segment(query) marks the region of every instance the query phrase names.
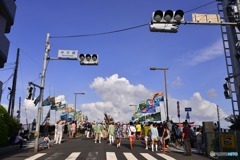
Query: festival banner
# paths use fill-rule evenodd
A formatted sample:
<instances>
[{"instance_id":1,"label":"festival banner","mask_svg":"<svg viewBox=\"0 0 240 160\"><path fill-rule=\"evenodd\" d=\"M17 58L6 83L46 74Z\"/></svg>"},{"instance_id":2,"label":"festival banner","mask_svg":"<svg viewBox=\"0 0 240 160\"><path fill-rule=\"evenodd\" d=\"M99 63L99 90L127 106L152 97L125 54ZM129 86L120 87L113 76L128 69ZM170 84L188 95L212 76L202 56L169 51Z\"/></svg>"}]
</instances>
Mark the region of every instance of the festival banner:
<instances>
[{"instance_id":1,"label":"festival banner","mask_svg":"<svg viewBox=\"0 0 240 160\"><path fill-rule=\"evenodd\" d=\"M42 103L42 106L49 106L55 104L55 97L51 97L51 99L49 95Z\"/></svg>"},{"instance_id":2,"label":"festival banner","mask_svg":"<svg viewBox=\"0 0 240 160\"><path fill-rule=\"evenodd\" d=\"M155 113L156 111L155 106L153 104L153 99L149 99L145 101L142 101L139 105L139 111L137 112L142 113Z\"/></svg>"},{"instance_id":3,"label":"festival banner","mask_svg":"<svg viewBox=\"0 0 240 160\"><path fill-rule=\"evenodd\" d=\"M138 121L141 122L152 122L161 121L161 112L157 112L157 113L150 114L146 114L141 117L138 118Z\"/></svg>"},{"instance_id":4,"label":"festival banner","mask_svg":"<svg viewBox=\"0 0 240 160\"><path fill-rule=\"evenodd\" d=\"M164 97L163 92L159 92L155 94L153 94L154 107L155 106L160 106L160 102L164 101Z\"/></svg>"}]
</instances>

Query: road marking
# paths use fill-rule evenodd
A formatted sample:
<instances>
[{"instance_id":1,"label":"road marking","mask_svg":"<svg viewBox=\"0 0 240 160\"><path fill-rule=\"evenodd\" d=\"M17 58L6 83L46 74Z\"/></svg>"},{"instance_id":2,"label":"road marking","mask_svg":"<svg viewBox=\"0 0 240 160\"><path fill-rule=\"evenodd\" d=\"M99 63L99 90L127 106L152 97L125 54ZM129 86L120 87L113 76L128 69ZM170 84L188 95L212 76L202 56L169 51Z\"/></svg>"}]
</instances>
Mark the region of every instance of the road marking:
<instances>
[{"instance_id":1,"label":"road marking","mask_svg":"<svg viewBox=\"0 0 240 160\"><path fill-rule=\"evenodd\" d=\"M176 160L176 159L169 156L165 154L158 153L157 155L158 155L167 160Z\"/></svg>"},{"instance_id":2,"label":"road marking","mask_svg":"<svg viewBox=\"0 0 240 160\"><path fill-rule=\"evenodd\" d=\"M125 157L129 160L139 160L131 153L127 153L125 152L123 153Z\"/></svg>"},{"instance_id":3,"label":"road marking","mask_svg":"<svg viewBox=\"0 0 240 160\"><path fill-rule=\"evenodd\" d=\"M150 155L151 154L145 153L140 153L142 156L148 160L157 160L157 159Z\"/></svg>"},{"instance_id":4,"label":"road marking","mask_svg":"<svg viewBox=\"0 0 240 160\"><path fill-rule=\"evenodd\" d=\"M52 160L56 159L62 155L64 153L54 153L54 154L44 160Z\"/></svg>"},{"instance_id":5,"label":"road marking","mask_svg":"<svg viewBox=\"0 0 240 160\"><path fill-rule=\"evenodd\" d=\"M82 152L74 152L70 154L65 160L73 160L77 159L77 158L80 154Z\"/></svg>"},{"instance_id":6,"label":"road marking","mask_svg":"<svg viewBox=\"0 0 240 160\"><path fill-rule=\"evenodd\" d=\"M45 155L47 153L39 153L26 159L24 160L34 160L40 157Z\"/></svg>"},{"instance_id":7,"label":"road marking","mask_svg":"<svg viewBox=\"0 0 240 160\"><path fill-rule=\"evenodd\" d=\"M98 152L89 152L87 157L86 160L97 160Z\"/></svg>"},{"instance_id":8,"label":"road marking","mask_svg":"<svg viewBox=\"0 0 240 160\"><path fill-rule=\"evenodd\" d=\"M115 152L106 152L106 159L109 160L117 160L117 158Z\"/></svg>"}]
</instances>

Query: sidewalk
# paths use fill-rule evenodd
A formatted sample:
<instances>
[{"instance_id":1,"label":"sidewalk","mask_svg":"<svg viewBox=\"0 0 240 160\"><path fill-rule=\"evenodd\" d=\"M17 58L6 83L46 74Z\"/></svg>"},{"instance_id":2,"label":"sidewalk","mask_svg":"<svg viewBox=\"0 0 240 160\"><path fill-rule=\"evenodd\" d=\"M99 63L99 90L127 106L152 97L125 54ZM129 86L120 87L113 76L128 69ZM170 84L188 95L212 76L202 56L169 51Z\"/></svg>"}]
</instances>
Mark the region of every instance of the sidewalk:
<instances>
[{"instance_id":1,"label":"sidewalk","mask_svg":"<svg viewBox=\"0 0 240 160\"><path fill-rule=\"evenodd\" d=\"M184 148L185 147L181 146L177 148L171 146L169 147L170 151L182 153L184 153ZM197 149L195 148L191 148L191 152L195 154L199 154ZM219 158L207 156L202 154L202 156L208 157L210 159L214 159L215 160Z\"/></svg>"},{"instance_id":2,"label":"sidewalk","mask_svg":"<svg viewBox=\"0 0 240 160\"><path fill-rule=\"evenodd\" d=\"M8 145L10 146L0 147L0 156L4 154L9 153L12 151L14 151L20 149L19 146L20 145ZM31 148L35 147L34 146L34 142L36 141L32 140L34 141L27 141L24 145L23 143L23 148L20 148L23 150Z\"/></svg>"}]
</instances>

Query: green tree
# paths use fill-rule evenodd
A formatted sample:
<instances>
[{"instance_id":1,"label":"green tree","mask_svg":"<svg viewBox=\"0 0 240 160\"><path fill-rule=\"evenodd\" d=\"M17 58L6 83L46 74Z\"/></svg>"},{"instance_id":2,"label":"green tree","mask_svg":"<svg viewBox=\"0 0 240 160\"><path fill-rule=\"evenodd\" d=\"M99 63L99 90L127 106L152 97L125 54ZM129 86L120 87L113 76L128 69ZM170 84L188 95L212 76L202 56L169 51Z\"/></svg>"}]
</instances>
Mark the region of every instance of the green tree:
<instances>
[{"instance_id":1,"label":"green tree","mask_svg":"<svg viewBox=\"0 0 240 160\"><path fill-rule=\"evenodd\" d=\"M8 113L4 107L0 105L0 146L4 146L8 144L8 141L10 137L15 137L17 135L19 127L19 120L18 120L14 117L15 118L10 117Z\"/></svg>"},{"instance_id":2,"label":"green tree","mask_svg":"<svg viewBox=\"0 0 240 160\"><path fill-rule=\"evenodd\" d=\"M0 105L0 129L1 127L0 132L0 146L2 146L6 145L8 141L9 127L7 122L8 122L10 118L8 113L4 107Z\"/></svg>"},{"instance_id":3,"label":"green tree","mask_svg":"<svg viewBox=\"0 0 240 160\"><path fill-rule=\"evenodd\" d=\"M231 123L232 125L228 127L232 130L240 130L240 116L238 115L236 115L236 120L234 119L234 115L230 115L224 119L226 120L226 121Z\"/></svg>"}]
</instances>

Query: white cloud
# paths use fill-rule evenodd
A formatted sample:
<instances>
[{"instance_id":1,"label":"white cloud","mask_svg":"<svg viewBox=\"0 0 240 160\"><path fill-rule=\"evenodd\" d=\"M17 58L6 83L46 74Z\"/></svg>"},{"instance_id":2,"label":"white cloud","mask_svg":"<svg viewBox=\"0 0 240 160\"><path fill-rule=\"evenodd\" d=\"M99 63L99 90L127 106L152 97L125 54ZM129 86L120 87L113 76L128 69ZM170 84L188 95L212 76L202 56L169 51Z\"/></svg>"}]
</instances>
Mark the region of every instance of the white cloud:
<instances>
[{"instance_id":1,"label":"white cloud","mask_svg":"<svg viewBox=\"0 0 240 160\"><path fill-rule=\"evenodd\" d=\"M104 118L104 114L105 112L109 114L113 117L115 121L128 122L132 116L134 108L128 104L137 104L141 101L151 98L152 92L140 84L136 85L130 83L126 78L120 77L116 74L106 78L100 77L96 77L90 85L90 87L98 93L102 100L102 101L83 104L80 107L84 115L87 115L90 121L102 121ZM174 98L170 96L168 97L169 107L169 116L174 122L178 122L177 111L177 101L181 102L180 103L180 111L181 117L180 122L184 121L186 117L186 113L184 110L185 107L192 107L192 112L190 114L191 121L193 121L197 124L202 124L202 121L217 121L217 109L215 104L203 99L200 94L201 93L195 92L189 100L179 100ZM25 100L24 105L25 106L22 110L22 115L21 122L25 123L27 118L30 124L37 115L37 107L30 101ZM228 116L220 107L221 126L225 128L230 125L223 119ZM156 110L161 110L162 120L166 119L164 106L163 104ZM60 113L56 113L56 119L55 114L51 115L52 123L60 116ZM44 118L47 113L49 107L43 107L43 112ZM57 97L62 99L60 100L65 100L65 96L61 95Z\"/></svg>"},{"instance_id":2,"label":"white cloud","mask_svg":"<svg viewBox=\"0 0 240 160\"><path fill-rule=\"evenodd\" d=\"M179 87L183 85L182 80L180 77L177 77L176 80L175 79L172 83L173 86L178 87Z\"/></svg>"},{"instance_id":3,"label":"white cloud","mask_svg":"<svg viewBox=\"0 0 240 160\"><path fill-rule=\"evenodd\" d=\"M217 93L215 89L209 89L207 92L207 93L210 98L214 98L217 97Z\"/></svg>"},{"instance_id":4,"label":"white cloud","mask_svg":"<svg viewBox=\"0 0 240 160\"><path fill-rule=\"evenodd\" d=\"M121 78L116 74L106 78L99 77L95 78L93 82L90 87L96 90L104 102L98 102L86 104L82 105L83 112L88 116L90 120L103 120L103 113L106 112L110 114L116 121L129 121L132 115L133 108L129 107L130 102L131 103L137 104L141 101L151 97L152 92L148 90L142 85L135 85L131 84L126 78ZM184 110L185 107L192 107L192 112L190 113L191 121L195 121L196 124L202 124L202 121L217 121L217 110L215 104L203 99L200 94L197 92L193 94L190 100L179 100L175 99L171 97L168 97L169 107L169 118L173 117L174 122L178 122L176 104L178 100L181 107L181 122L185 120L186 114ZM220 113L221 121L223 124L222 126L226 127L229 125L224 119L228 115L220 108ZM162 119L165 120L165 115L164 104L158 110L162 110Z\"/></svg>"},{"instance_id":5,"label":"white cloud","mask_svg":"<svg viewBox=\"0 0 240 160\"><path fill-rule=\"evenodd\" d=\"M106 112L112 116L116 121L121 121L128 122L130 119L132 115L134 108L134 107L128 105L133 104L139 104L140 101L145 100L151 96L151 92L148 90L142 85L133 85L125 78L121 78L116 74L113 75L105 78L99 77L95 78L93 82L90 86L91 88L95 89L98 94L102 98L103 102L99 102L87 104L82 105L83 111L90 119L95 120L99 120L97 119L103 120L104 116L104 112Z\"/></svg>"},{"instance_id":6,"label":"white cloud","mask_svg":"<svg viewBox=\"0 0 240 160\"><path fill-rule=\"evenodd\" d=\"M195 124L197 124L202 125L202 121L212 121L216 122L217 120L217 108L216 104L215 104L203 99L198 91L195 93L194 93L190 100L181 100L177 100L173 98L170 98L169 103L169 112L170 118L172 116L174 120L178 122L177 113L177 104L176 106L177 101L179 101L180 105L180 110L181 120L179 121L183 122L186 118L186 114L185 109L187 107L191 107L192 109L192 111L190 113L190 121L195 122ZM228 115L220 108L219 108L220 116L220 122L222 123L221 126L225 128L230 125L223 119L226 118Z\"/></svg>"},{"instance_id":7,"label":"white cloud","mask_svg":"<svg viewBox=\"0 0 240 160\"><path fill-rule=\"evenodd\" d=\"M223 56L223 49L222 40L220 39L214 43L210 46L199 50L189 52L189 53L185 55L182 59L187 64L191 65L195 65L209 61L216 58L216 57Z\"/></svg>"}]
</instances>

